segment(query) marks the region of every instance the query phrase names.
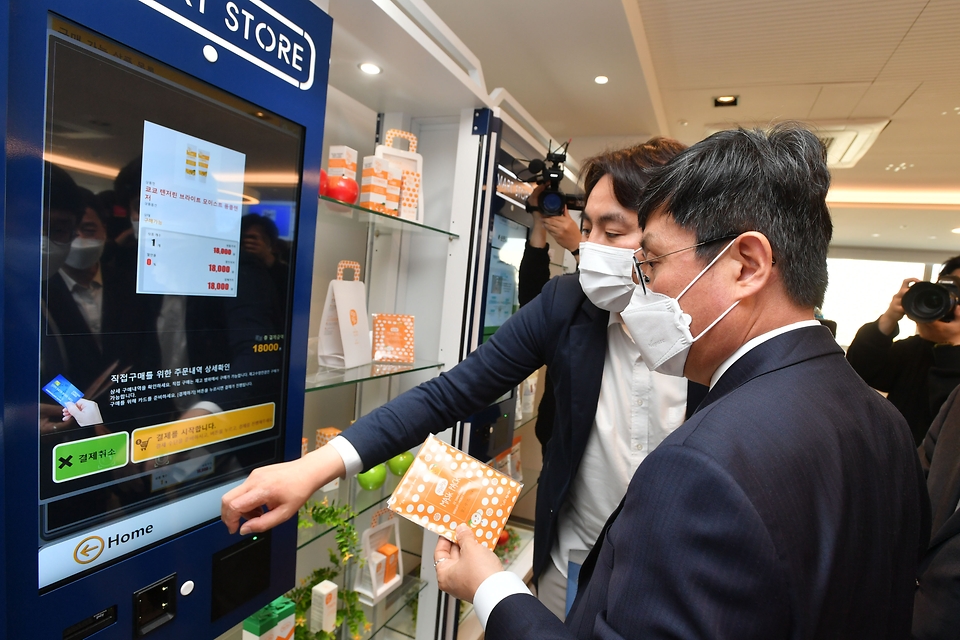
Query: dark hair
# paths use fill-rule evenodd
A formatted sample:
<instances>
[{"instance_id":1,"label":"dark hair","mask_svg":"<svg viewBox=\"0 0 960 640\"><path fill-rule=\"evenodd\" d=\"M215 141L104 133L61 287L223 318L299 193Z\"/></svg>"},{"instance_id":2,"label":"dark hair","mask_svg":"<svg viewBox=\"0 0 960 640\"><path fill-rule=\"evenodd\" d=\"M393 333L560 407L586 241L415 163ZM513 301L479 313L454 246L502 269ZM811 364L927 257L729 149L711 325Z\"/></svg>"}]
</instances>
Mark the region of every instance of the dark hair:
<instances>
[{"instance_id":1,"label":"dark hair","mask_svg":"<svg viewBox=\"0 0 960 640\"><path fill-rule=\"evenodd\" d=\"M259 227L272 245L276 246L279 235L278 229L274 221L267 217L254 213L244 215L241 219L241 236L248 230L253 227Z\"/></svg>"},{"instance_id":2,"label":"dark hair","mask_svg":"<svg viewBox=\"0 0 960 640\"><path fill-rule=\"evenodd\" d=\"M640 202L640 197L651 176L652 169L662 166L686 148L682 143L673 139L658 136L638 145L603 153L585 160L580 171L580 177L583 182L586 196L589 197L592 190L604 175L610 175L613 182L613 189L616 199L625 209L636 210Z\"/></svg>"},{"instance_id":3,"label":"dark hair","mask_svg":"<svg viewBox=\"0 0 960 640\"><path fill-rule=\"evenodd\" d=\"M765 234L771 245L776 266L780 270L786 291L792 301L805 308L822 305L828 279L826 257L832 234L832 224L825 199L830 183L824 146L815 135L795 122L775 125L768 131L739 129L719 132L692 146L656 173L645 190L639 210L642 228L652 214L664 213L682 228L694 231L697 242L733 237L750 230ZM697 249L697 254L705 263L721 250L723 245L711 243Z\"/></svg>"},{"instance_id":4,"label":"dark hair","mask_svg":"<svg viewBox=\"0 0 960 640\"><path fill-rule=\"evenodd\" d=\"M135 199L139 199L141 185L142 163L142 157L137 157L122 168L114 180L114 188L117 204L128 210L131 200Z\"/></svg>"},{"instance_id":5,"label":"dark hair","mask_svg":"<svg viewBox=\"0 0 960 640\"><path fill-rule=\"evenodd\" d=\"M106 229L110 217L103 205L102 201L89 189L82 187L78 187L81 201L84 213L88 207L93 210Z\"/></svg>"},{"instance_id":6,"label":"dark hair","mask_svg":"<svg viewBox=\"0 0 960 640\"><path fill-rule=\"evenodd\" d=\"M960 269L960 256L955 256L946 261L942 266L939 277L943 277L949 275L954 271Z\"/></svg>"},{"instance_id":7,"label":"dark hair","mask_svg":"<svg viewBox=\"0 0 960 640\"><path fill-rule=\"evenodd\" d=\"M78 221L83 216L84 208L80 190L73 178L62 167L44 161L45 176L44 185L44 204L47 210L56 210L73 213Z\"/></svg>"}]
</instances>

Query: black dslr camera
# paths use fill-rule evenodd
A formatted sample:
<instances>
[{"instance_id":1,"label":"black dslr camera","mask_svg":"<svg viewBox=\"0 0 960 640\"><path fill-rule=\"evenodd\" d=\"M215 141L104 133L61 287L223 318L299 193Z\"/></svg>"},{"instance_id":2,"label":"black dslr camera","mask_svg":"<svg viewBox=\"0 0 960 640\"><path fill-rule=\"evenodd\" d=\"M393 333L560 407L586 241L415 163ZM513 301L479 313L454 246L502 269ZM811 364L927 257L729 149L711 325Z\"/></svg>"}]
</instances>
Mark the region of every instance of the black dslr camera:
<instances>
[{"instance_id":1,"label":"black dslr camera","mask_svg":"<svg viewBox=\"0 0 960 640\"><path fill-rule=\"evenodd\" d=\"M903 296L901 302L907 316L912 320L918 323L929 323L939 320L945 322L953 321L954 312L960 300L960 278L948 275L940 277L936 283L930 282L917 282Z\"/></svg>"},{"instance_id":2,"label":"black dslr camera","mask_svg":"<svg viewBox=\"0 0 960 640\"><path fill-rule=\"evenodd\" d=\"M563 177L563 164L566 160L566 151L569 141L554 151L548 151L545 160L535 159L530 161L527 170L532 176L523 181L528 182L534 181L538 184L546 184L545 189L540 193L537 207L528 202L526 207L528 212L536 210L544 216L557 216L563 213L564 207L575 210L582 210L584 206L584 200L582 196L564 194L559 187Z\"/></svg>"}]
</instances>

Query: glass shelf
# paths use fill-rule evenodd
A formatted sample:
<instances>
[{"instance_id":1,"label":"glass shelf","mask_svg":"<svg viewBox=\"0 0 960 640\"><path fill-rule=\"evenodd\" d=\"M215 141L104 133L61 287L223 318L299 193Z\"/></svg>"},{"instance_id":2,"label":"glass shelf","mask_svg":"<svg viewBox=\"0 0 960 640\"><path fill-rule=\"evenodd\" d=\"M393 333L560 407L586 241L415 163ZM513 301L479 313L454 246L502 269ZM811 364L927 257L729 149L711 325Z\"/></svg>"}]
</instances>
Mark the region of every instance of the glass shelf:
<instances>
[{"instance_id":1,"label":"glass shelf","mask_svg":"<svg viewBox=\"0 0 960 640\"><path fill-rule=\"evenodd\" d=\"M409 606L427 584L427 582L407 574L403 579L401 585L387 595L385 599L372 607L363 606L368 619L373 625L368 633L361 634L361 638L371 638L375 636L380 640L384 640L389 636L399 633L401 637L415 637L415 621L413 617L413 609Z\"/></svg>"},{"instance_id":2,"label":"glass shelf","mask_svg":"<svg viewBox=\"0 0 960 640\"><path fill-rule=\"evenodd\" d=\"M364 490L357 486L355 499L351 502L349 492L351 483L357 483L355 478L341 479L338 490L326 492L319 491L311 497L312 501L321 501L325 498L340 505L347 504L352 504L356 520L365 515L372 516L371 510L385 505L386 501L400 482L400 478L388 472L386 481L382 487L373 491ZM318 525L298 529L298 550L303 548L331 532L334 528ZM363 531L367 526L357 526L358 531Z\"/></svg>"},{"instance_id":3,"label":"glass shelf","mask_svg":"<svg viewBox=\"0 0 960 640\"><path fill-rule=\"evenodd\" d=\"M439 235L446 236L451 239L458 239L459 235L445 230L439 229L410 220L373 211L360 206L343 202L324 196L320 196L319 211L332 217L336 216L362 223L374 224L379 232L388 234L394 231L404 231L429 235Z\"/></svg>"},{"instance_id":4,"label":"glass shelf","mask_svg":"<svg viewBox=\"0 0 960 640\"><path fill-rule=\"evenodd\" d=\"M306 392L310 392L372 380L406 373L444 367L443 363L418 360L411 364L381 363L371 363L347 369L338 369L321 367L316 371L308 373L305 380Z\"/></svg>"}]
</instances>

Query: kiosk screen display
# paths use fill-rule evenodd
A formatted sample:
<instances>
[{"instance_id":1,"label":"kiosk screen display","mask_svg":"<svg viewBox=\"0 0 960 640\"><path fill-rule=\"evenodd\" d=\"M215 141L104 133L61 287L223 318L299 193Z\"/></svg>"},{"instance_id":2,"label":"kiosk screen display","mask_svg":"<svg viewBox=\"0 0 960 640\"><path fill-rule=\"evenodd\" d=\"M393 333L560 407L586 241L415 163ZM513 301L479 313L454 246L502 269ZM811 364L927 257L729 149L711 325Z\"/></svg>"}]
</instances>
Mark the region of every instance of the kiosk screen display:
<instances>
[{"instance_id":1,"label":"kiosk screen display","mask_svg":"<svg viewBox=\"0 0 960 640\"><path fill-rule=\"evenodd\" d=\"M220 496L255 467L282 460L287 363L293 275L287 258L295 252L304 130L299 125L72 24L53 18L49 30L42 245L39 407L39 588L46 589L218 517Z\"/></svg>"},{"instance_id":2,"label":"kiosk screen display","mask_svg":"<svg viewBox=\"0 0 960 640\"><path fill-rule=\"evenodd\" d=\"M518 291L519 270L527 238L528 228L500 214L494 214L488 274L484 304L484 323L483 340L486 341L519 307Z\"/></svg>"}]
</instances>

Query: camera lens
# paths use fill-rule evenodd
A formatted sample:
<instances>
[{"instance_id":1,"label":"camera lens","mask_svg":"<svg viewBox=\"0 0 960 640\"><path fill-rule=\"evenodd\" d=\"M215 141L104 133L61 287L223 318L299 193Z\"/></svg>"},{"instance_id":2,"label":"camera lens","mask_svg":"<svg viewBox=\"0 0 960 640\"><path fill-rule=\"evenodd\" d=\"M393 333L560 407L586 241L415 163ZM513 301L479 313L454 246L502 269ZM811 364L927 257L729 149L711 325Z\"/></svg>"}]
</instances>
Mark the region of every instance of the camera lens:
<instances>
[{"instance_id":1,"label":"camera lens","mask_svg":"<svg viewBox=\"0 0 960 640\"><path fill-rule=\"evenodd\" d=\"M540 209L543 215L550 216L560 215L564 207L564 199L561 193L554 191L544 191L540 197Z\"/></svg>"},{"instance_id":2,"label":"camera lens","mask_svg":"<svg viewBox=\"0 0 960 640\"><path fill-rule=\"evenodd\" d=\"M913 285L904 295L902 299L902 305L908 317L918 323L927 323L946 318L952 315L955 304L955 299L944 285L927 282L920 282Z\"/></svg>"}]
</instances>

